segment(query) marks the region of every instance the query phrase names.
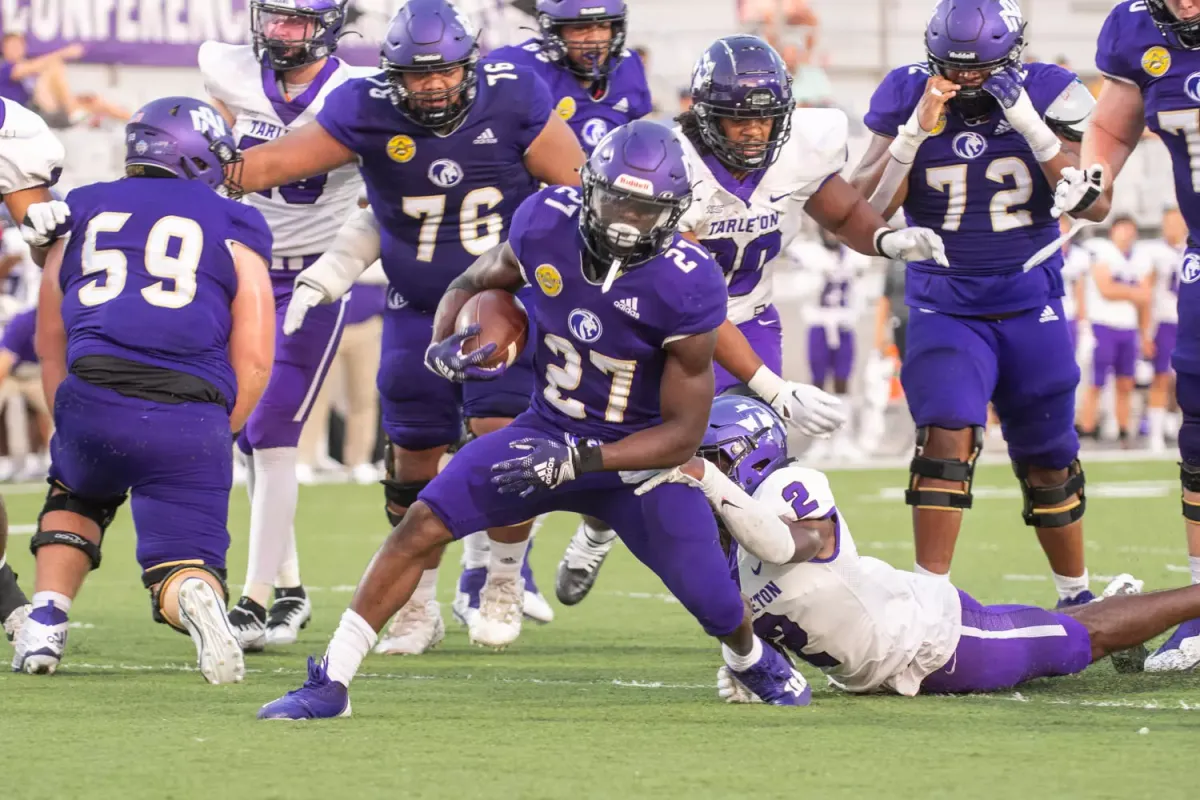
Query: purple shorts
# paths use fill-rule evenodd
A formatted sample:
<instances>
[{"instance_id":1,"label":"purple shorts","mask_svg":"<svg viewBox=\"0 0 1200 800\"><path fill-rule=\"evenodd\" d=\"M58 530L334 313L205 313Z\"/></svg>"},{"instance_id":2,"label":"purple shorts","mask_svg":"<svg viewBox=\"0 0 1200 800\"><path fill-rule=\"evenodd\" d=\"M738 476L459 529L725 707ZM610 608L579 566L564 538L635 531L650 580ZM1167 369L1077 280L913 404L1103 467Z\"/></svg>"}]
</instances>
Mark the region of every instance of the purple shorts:
<instances>
[{"instance_id":1,"label":"purple shorts","mask_svg":"<svg viewBox=\"0 0 1200 800\"><path fill-rule=\"evenodd\" d=\"M1176 346L1178 327L1177 323L1159 323L1154 339L1155 345L1155 354L1153 360L1155 375L1171 373L1171 356Z\"/></svg>"},{"instance_id":2,"label":"purple shorts","mask_svg":"<svg viewBox=\"0 0 1200 800\"><path fill-rule=\"evenodd\" d=\"M737 326L747 339L753 350L763 361L765 366L778 375L782 369L782 330L778 310L771 304L761 314ZM714 363L715 383L715 394L720 394L728 389L741 383L722 367Z\"/></svg>"},{"instance_id":3,"label":"purple shorts","mask_svg":"<svg viewBox=\"0 0 1200 800\"><path fill-rule=\"evenodd\" d=\"M836 347L830 347L826 330L823 326L812 326L809 331L808 352L813 384L823 388L831 375L835 381L848 381L852 372L855 353L855 340L853 332L846 330L838 330L839 341Z\"/></svg>"},{"instance_id":4,"label":"purple shorts","mask_svg":"<svg viewBox=\"0 0 1200 800\"><path fill-rule=\"evenodd\" d=\"M959 589L962 611L962 629L960 641L949 662L923 680L921 691L927 694L949 694L1002 691L1034 679L1075 674L1084 671L1092 661L1090 637L1085 627L1072 617L1035 607L1020 605L983 605Z\"/></svg>"},{"instance_id":5,"label":"purple shorts","mask_svg":"<svg viewBox=\"0 0 1200 800\"><path fill-rule=\"evenodd\" d=\"M1113 374L1117 377L1130 377L1134 375L1135 365L1139 355L1138 334L1137 330L1123 330L1093 323L1092 330L1096 342L1093 353L1093 387L1103 387L1109 374Z\"/></svg>"}]
</instances>

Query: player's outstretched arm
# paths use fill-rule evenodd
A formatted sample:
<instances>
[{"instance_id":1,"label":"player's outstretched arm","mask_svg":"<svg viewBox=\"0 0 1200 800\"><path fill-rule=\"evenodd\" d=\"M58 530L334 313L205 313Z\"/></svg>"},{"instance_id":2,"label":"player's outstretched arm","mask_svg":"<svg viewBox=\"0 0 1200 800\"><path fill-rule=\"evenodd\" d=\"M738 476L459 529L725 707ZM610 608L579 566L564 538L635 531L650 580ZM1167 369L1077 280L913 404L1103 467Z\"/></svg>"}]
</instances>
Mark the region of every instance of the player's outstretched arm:
<instances>
[{"instance_id":1,"label":"player's outstretched arm","mask_svg":"<svg viewBox=\"0 0 1200 800\"><path fill-rule=\"evenodd\" d=\"M322 174L355 161L356 155L331 135L317 122L311 122L270 142L250 148L241 154L241 159L229 167L227 185L232 192L250 193L284 185Z\"/></svg>"},{"instance_id":2,"label":"player's outstretched arm","mask_svg":"<svg viewBox=\"0 0 1200 800\"><path fill-rule=\"evenodd\" d=\"M379 224L370 207L356 209L339 230L332 245L310 266L297 275L293 294L286 310L283 333L290 336L300 328L308 311L317 305L336 301L348 292L359 278L381 256L381 237Z\"/></svg>"},{"instance_id":3,"label":"player's outstretched arm","mask_svg":"<svg viewBox=\"0 0 1200 800\"><path fill-rule=\"evenodd\" d=\"M238 392L234 408L230 416L231 430L236 433L241 430L266 388L274 358L275 314L274 297L266 262L260 255L237 243L231 245L238 282L238 289L232 304L232 327L229 346L230 359L237 382Z\"/></svg>"},{"instance_id":4,"label":"player's outstretched arm","mask_svg":"<svg viewBox=\"0 0 1200 800\"><path fill-rule=\"evenodd\" d=\"M1144 106L1140 87L1129 82L1106 78L1091 118L1091 122L1083 136L1079 161L1083 168L1064 172L1056 190L1056 212L1097 222L1104 220L1111 211L1114 182L1141 138L1144 128ZM1102 171L1098 185L1100 193L1092 199L1093 193L1089 191L1089 174L1097 165Z\"/></svg>"},{"instance_id":5,"label":"player's outstretched arm","mask_svg":"<svg viewBox=\"0 0 1200 800\"><path fill-rule=\"evenodd\" d=\"M947 264L943 243L938 235L930 229L920 228L891 229L881 215L854 187L839 176L833 175L808 200L804 208L819 225L837 236L851 248L863 254L907 261L934 260L943 266Z\"/></svg>"},{"instance_id":6,"label":"player's outstretched arm","mask_svg":"<svg viewBox=\"0 0 1200 800\"><path fill-rule=\"evenodd\" d=\"M61 312L63 296L59 281L61 265L65 242L60 240L52 245L47 253L39 291L38 310L34 344L41 366L43 391L48 407L53 410L57 388L67 376L66 354L67 344L67 335Z\"/></svg>"},{"instance_id":7,"label":"player's outstretched arm","mask_svg":"<svg viewBox=\"0 0 1200 800\"><path fill-rule=\"evenodd\" d=\"M549 185L580 186L580 170L585 162L586 157L575 135L565 121L559 117L556 111L552 111L546 124L525 153L524 160L526 168L531 175Z\"/></svg>"}]
</instances>

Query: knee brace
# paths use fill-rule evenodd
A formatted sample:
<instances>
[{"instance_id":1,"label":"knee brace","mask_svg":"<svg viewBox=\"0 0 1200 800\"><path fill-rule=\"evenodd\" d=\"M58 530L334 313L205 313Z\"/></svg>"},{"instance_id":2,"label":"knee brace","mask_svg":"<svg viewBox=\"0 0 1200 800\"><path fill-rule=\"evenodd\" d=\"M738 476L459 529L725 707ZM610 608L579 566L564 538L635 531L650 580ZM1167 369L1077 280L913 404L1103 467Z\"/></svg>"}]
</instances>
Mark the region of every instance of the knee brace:
<instances>
[{"instance_id":1,"label":"knee brace","mask_svg":"<svg viewBox=\"0 0 1200 800\"><path fill-rule=\"evenodd\" d=\"M152 618L157 623L167 625L182 633L187 634L187 630L171 623L163 613L161 604L164 592L173 581L182 577L182 573L202 571L218 579L222 592L222 600L227 606L229 597L226 581L227 571L223 568L212 567L198 561L172 562L145 570L142 575L143 584L149 591L150 595Z\"/></svg>"},{"instance_id":2,"label":"knee brace","mask_svg":"<svg viewBox=\"0 0 1200 800\"><path fill-rule=\"evenodd\" d=\"M910 485L905 494L906 503L911 506L942 509L968 509L972 507L971 489L975 464L983 446L984 428L980 426L971 426L973 438L972 451L967 460L933 458L924 455L924 448L928 440L929 427L917 428L916 452L910 466ZM929 478L966 483L963 490L919 487L921 478Z\"/></svg>"},{"instance_id":3,"label":"knee brace","mask_svg":"<svg viewBox=\"0 0 1200 800\"><path fill-rule=\"evenodd\" d=\"M1184 491L1200 492L1200 465L1195 465L1184 462L1179 463L1181 486ZM1182 502L1182 512L1185 519L1194 522L1200 522L1200 503L1190 503L1184 495Z\"/></svg>"},{"instance_id":4,"label":"knee brace","mask_svg":"<svg viewBox=\"0 0 1200 800\"><path fill-rule=\"evenodd\" d=\"M1052 486L1033 486L1028 482L1029 465L1014 463L1013 468L1020 485L1024 500L1022 515L1026 525L1041 528L1059 528L1064 527L1083 517L1086 506L1084 487L1086 477L1077 458L1068 467L1068 476L1062 483Z\"/></svg>"},{"instance_id":5,"label":"knee brace","mask_svg":"<svg viewBox=\"0 0 1200 800\"><path fill-rule=\"evenodd\" d=\"M117 497L96 500L79 496L62 484L51 480L51 485L38 518L37 530L30 542L30 550L35 556L41 547L49 545L65 545L81 550L89 559L93 571L101 564L101 546L105 532L113 520L118 509L127 497L123 494ZM43 530L42 520L46 514L54 511L67 511L84 517L96 523L100 530L101 543L94 543L75 532L56 530Z\"/></svg>"},{"instance_id":6,"label":"knee brace","mask_svg":"<svg viewBox=\"0 0 1200 800\"><path fill-rule=\"evenodd\" d=\"M380 482L385 488L385 511L390 525L394 527L400 523L404 515L403 511L398 513L393 510L393 506L401 507L406 510L415 503L420 492L428 485L430 481L399 482L395 478L394 445L389 441L385 446L385 454L386 478Z\"/></svg>"}]
</instances>

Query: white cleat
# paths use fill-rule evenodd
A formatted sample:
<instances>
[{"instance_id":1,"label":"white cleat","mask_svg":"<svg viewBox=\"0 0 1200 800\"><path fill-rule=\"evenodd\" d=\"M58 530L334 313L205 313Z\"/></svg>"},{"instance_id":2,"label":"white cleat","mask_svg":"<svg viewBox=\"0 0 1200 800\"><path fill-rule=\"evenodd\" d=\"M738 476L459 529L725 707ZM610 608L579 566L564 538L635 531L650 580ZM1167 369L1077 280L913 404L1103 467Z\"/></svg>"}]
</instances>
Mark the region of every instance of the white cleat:
<instances>
[{"instance_id":1,"label":"white cleat","mask_svg":"<svg viewBox=\"0 0 1200 800\"><path fill-rule=\"evenodd\" d=\"M243 653L227 615L224 603L215 590L208 582L200 578L186 578L179 587L179 617L196 646L198 665L202 675L209 684L221 685L243 682L245 672Z\"/></svg>"},{"instance_id":2,"label":"white cleat","mask_svg":"<svg viewBox=\"0 0 1200 800\"><path fill-rule=\"evenodd\" d=\"M51 604L35 609L27 616L14 643L15 651L12 663L12 671L30 674L54 674L63 658L69 627L67 614Z\"/></svg>"},{"instance_id":3,"label":"white cleat","mask_svg":"<svg viewBox=\"0 0 1200 800\"><path fill-rule=\"evenodd\" d=\"M1131 595L1143 593L1144 581L1135 578L1126 572L1115 577L1109 584L1101 594L1101 598L1106 598L1118 595Z\"/></svg>"},{"instance_id":4,"label":"white cleat","mask_svg":"<svg viewBox=\"0 0 1200 800\"><path fill-rule=\"evenodd\" d=\"M377 470L373 464L368 463L364 463L355 466L350 472L350 477L353 482L360 485L371 485L376 483L382 478L382 474Z\"/></svg>"},{"instance_id":5,"label":"white cleat","mask_svg":"<svg viewBox=\"0 0 1200 800\"><path fill-rule=\"evenodd\" d=\"M1200 668L1200 619L1193 619L1182 624L1172 633L1171 637L1148 658L1145 664L1145 672L1185 672Z\"/></svg>"},{"instance_id":6,"label":"white cleat","mask_svg":"<svg viewBox=\"0 0 1200 800\"><path fill-rule=\"evenodd\" d=\"M266 644L271 645L290 645L296 643L300 631L308 625L312 615L312 604L302 587L298 590L290 590L293 594L281 596L280 590L276 590L276 597L269 610L266 628Z\"/></svg>"},{"instance_id":7,"label":"white cleat","mask_svg":"<svg viewBox=\"0 0 1200 800\"><path fill-rule=\"evenodd\" d=\"M527 590L524 594L523 605L523 613L525 617L539 624L548 624L554 620L554 611L544 596L540 593L531 592Z\"/></svg>"},{"instance_id":8,"label":"white cleat","mask_svg":"<svg viewBox=\"0 0 1200 800\"><path fill-rule=\"evenodd\" d=\"M420 655L436 647L445 638L445 627L441 614L440 603L431 600L423 604L409 602L398 612L387 632L386 637L375 646L375 653L393 655Z\"/></svg>"},{"instance_id":9,"label":"white cleat","mask_svg":"<svg viewBox=\"0 0 1200 800\"><path fill-rule=\"evenodd\" d=\"M523 605L525 596L524 581L519 575L512 577L499 577L489 574L481 593L480 609L468 629L469 641L479 646L501 649L513 643L520 635L523 616Z\"/></svg>"},{"instance_id":10,"label":"white cleat","mask_svg":"<svg viewBox=\"0 0 1200 800\"><path fill-rule=\"evenodd\" d=\"M452 602L452 613L455 618L460 624L469 628L478 614L478 609L470 607L471 597L468 593L460 591L456 591L454 600Z\"/></svg>"}]
</instances>

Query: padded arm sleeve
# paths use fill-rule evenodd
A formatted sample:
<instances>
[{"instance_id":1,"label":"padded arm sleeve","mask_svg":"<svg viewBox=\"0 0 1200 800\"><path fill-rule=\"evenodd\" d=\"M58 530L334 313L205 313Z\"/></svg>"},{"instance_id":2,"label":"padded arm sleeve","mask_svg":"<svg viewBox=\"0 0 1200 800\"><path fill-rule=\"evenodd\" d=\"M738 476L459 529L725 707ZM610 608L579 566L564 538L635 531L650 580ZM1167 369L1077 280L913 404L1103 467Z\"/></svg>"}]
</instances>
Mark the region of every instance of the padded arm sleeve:
<instances>
[{"instance_id":1,"label":"padded arm sleeve","mask_svg":"<svg viewBox=\"0 0 1200 800\"><path fill-rule=\"evenodd\" d=\"M306 285L321 292L328 302L333 302L350 290L355 282L381 256L381 238L379 225L370 207L356 210L338 232L332 245L317 261L298 275L295 281L296 285Z\"/></svg>"}]
</instances>

